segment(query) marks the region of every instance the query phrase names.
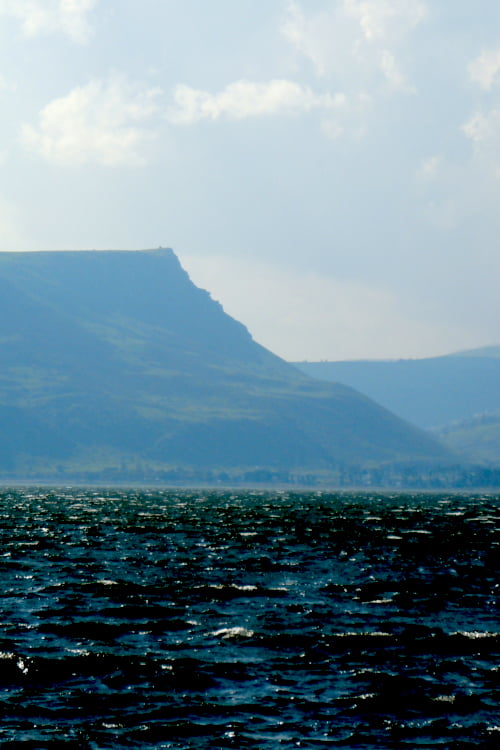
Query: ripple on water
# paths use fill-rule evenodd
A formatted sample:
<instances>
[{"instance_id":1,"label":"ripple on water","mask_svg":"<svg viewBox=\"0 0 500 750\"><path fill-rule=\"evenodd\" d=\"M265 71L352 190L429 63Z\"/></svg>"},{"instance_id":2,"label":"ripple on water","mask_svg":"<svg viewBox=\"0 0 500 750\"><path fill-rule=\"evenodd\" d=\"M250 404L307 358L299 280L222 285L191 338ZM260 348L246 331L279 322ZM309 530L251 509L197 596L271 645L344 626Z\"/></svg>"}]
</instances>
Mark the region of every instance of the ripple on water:
<instances>
[{"instance_id":1,"label":"ripple on water","mask_svg":"<svg viewBox=\"0 0 500 750\"><path fill-rule=\"evenodd\" d=\"M1 539L0 685L3 719L0 728L1 747L82 747L260 748L337 746L346 748L497 747L500 731L498 724L498 661L500 642L498 623L500 502L494 497L306 494L288 492L270 493L66 490L9 490L0 494L2 518Z\"/></svg>"}]
</instances>

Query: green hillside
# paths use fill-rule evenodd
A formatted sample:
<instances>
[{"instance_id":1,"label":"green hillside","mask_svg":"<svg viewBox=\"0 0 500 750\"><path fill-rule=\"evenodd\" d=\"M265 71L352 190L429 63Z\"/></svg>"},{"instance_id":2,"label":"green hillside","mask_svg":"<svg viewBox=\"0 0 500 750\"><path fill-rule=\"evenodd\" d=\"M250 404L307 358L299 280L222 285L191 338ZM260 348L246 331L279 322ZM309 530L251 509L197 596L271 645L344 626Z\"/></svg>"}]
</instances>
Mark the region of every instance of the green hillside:
<instances>
[{"instance_id":1,"label":"green hillside","mask_svg":"<svg viewBox=\"0 0 500 750\"><path fill-rule=\"evenodd\" d=\"M500 413L479 415L470 419L451 423L436 431L437 436L454 451L470 460L495 466L500 466Z\"/></svg>"},{"instance_id":2,"label":"green hillside","mask_svg":"<svg viewBox=\"0 0 500 750\"><path fill-rule=\"evenodd\" d=\"M471 418L475 415L500 411L500 347L486 347L481 349L426 359L379 361L306 362L295 365L304 373L324 381L343 383L359 390L405 420L425 429L440 427L452 422Z\"/></svg>"},{"instance_id":3,"label":"green hillside","mask_svg":"<svg viewBox=\"0 0 500 750\"><path fill-rule=\"evenodd\" d=\"M207 292L194 286L171 250L147 251L0 253L0 476L70 476L88 472L113 472L113 476L148 475L177 468L270 468L278 470L328 471L347 462L364 465L397 460L414 461L444 459L447 451L425 433L409 425L348 387L316 382L254 342L245 327L228 316Z\"/></svg>"}]
</instances>

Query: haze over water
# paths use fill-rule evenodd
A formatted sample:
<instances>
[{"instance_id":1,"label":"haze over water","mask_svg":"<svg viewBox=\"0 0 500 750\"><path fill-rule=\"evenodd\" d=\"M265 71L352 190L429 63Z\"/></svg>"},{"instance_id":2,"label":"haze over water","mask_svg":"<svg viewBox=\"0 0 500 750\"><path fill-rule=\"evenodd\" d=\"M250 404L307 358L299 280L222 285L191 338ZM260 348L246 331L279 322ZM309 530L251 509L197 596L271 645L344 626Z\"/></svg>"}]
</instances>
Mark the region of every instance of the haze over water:
<instances>
[{"instance_id":1,"label":"haze over water","mask_svg":"<svg viewBox=\"0 0 500 750\"><path fill-rule=\"evenodd\" d=\"M500 501L494 496L169 491L153 490L14 489L1 492L2 595L0 625L1 745L7 748L201 748L343 747L348 748L497 748L500 737L498 675L499 634L498 625Z\"/></svg>"}]
</instances>

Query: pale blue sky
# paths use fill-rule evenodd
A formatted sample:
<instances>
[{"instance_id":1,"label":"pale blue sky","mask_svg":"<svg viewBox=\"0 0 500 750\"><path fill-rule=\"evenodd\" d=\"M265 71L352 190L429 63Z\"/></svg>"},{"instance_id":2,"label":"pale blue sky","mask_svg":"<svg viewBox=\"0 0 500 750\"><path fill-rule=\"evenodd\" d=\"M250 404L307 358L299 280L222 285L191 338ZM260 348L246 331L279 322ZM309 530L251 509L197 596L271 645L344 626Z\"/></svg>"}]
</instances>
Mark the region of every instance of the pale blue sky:
<instances>
[{"instance_id":1,"label":"pale blue sky","mask_svg":"<svg viewBox=\"0 0 500 750\"><path fill-rule=\"evenodd\" d=\"M500 251L500 3L491 0L295 0L0 0L0 250L172 247L197 284L206 288L265 345L289 360L425 356L498 342Z\"/></svg>"}]
</instances>

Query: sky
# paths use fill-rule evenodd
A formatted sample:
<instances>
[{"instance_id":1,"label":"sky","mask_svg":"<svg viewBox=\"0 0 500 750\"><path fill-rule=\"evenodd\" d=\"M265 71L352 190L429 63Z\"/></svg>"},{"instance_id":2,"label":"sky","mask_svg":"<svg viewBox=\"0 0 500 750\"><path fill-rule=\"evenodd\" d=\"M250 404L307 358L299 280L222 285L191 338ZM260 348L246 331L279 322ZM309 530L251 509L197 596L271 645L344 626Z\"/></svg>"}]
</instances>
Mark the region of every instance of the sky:
<instances>
[{"instance_id":1,"label":"sky","mask_svg":"<svg viewBox=\"0 0 500 750\"><path fill-rule=\"evenodd\" d=\"M172 247L194 282L207 290L264 345L289 361L424 357L500 342L500 2L487 0L210 0L0 0L0 250L129 249Z\"/></svg>"}]
</instances>

